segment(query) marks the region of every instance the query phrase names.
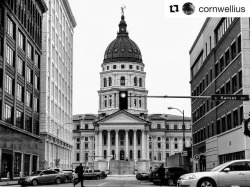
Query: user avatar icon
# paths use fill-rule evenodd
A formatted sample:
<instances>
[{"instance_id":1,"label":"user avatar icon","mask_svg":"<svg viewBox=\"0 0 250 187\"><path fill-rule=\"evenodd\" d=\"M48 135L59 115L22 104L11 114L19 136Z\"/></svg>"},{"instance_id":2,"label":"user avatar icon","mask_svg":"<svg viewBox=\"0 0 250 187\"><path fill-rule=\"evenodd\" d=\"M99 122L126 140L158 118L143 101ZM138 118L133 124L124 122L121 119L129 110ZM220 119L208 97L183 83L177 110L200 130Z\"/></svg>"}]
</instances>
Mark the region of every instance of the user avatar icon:
<instances>
[{"instance_id":1,"label":"user avatar icon","mask_svg":"<svg viewBox=\"0 0 250 187\"><path fill-rule=\"evenodd\" d=\"M190 15L194 13L195 9L194 5L192 3L188 2L184 4L182 8L183 12L187 15Z\"/></svg>"}]
</instances>

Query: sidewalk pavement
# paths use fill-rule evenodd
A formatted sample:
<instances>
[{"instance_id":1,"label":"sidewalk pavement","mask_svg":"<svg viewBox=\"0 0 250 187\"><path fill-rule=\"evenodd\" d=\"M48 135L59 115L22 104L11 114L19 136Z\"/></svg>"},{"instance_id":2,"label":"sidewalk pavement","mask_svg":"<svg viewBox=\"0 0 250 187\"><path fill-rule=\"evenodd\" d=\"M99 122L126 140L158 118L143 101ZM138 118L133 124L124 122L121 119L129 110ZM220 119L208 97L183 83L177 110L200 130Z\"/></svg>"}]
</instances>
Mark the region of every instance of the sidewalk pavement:
<instances>
[{"instance_id":1,"label":"sidewalk pavement","mask_svg":"<svg viewBox=\"0 0 250 187\"><path fill-rule=\"evenodd\" d=\"M22 185L18 184L18 180L7 180L3 179L5 180L1 179L0 184L0 186L4 186L15 187L22 187L20 186Z\"/></svg>"}]
</instances>

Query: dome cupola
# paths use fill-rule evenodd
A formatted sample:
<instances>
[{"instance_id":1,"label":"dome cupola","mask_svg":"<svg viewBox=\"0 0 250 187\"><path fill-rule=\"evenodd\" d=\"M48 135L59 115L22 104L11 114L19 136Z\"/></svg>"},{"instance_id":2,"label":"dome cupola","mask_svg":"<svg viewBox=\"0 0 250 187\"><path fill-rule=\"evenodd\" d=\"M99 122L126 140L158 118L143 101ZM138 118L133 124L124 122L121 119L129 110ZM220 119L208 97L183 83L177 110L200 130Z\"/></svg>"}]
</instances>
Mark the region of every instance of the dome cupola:
<instances>
[{"instance_id":1,"label":"dome cupola","mask_svg":"<svg viewBox=\"0 0 250 187\"><path fill-rule=\"evenodd\" d=\"M124 14L122 12L121 20L119 24L119 31L118 31L116 39L111 42L108 46L105 51L103 63L113 62L120 61L137 62L142 63L142 59L140 50L136 43L132 40L129 38L127 30L127 25L126 23Z\"/></svg>"}]
</instances>

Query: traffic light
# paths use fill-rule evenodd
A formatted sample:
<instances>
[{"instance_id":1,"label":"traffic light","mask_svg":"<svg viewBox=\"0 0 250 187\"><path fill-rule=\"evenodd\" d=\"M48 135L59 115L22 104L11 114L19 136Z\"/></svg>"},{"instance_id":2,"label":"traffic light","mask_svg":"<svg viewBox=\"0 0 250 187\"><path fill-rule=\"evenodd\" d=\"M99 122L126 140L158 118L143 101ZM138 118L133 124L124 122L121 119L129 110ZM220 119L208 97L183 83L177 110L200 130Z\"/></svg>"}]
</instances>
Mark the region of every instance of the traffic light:
<instances>
[{"instance_id":1,"label":"traffic light","mask_svg":"<svg viewBox=\"0 0 250 187\"><path fill-rule=\"evenodd\" d=\"M128 95L127 91L120 91L119 94L119 109L121 110L128 109Z\"/></svg>"},{"instance_id":2,"label":"traffic light","mask_svg":"<svg viewBox=\"0 0 250 187\"><path fill-rule=\"evenodd\" d=\"M250 118L249 118L245 120L244 121L244 133L245 135L250 137Z\"/></svg>"}]
</instances>

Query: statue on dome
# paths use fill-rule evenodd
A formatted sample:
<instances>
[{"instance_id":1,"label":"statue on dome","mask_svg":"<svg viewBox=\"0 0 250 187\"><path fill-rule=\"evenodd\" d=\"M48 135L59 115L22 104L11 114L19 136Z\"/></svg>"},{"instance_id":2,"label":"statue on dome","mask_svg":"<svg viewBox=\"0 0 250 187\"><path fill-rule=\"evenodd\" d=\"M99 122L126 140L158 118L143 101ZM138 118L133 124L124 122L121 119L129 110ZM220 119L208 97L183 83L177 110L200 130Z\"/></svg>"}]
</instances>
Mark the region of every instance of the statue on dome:
<instances>
[{"instance_id":1,"label":"statue on dome","mask_svg":"<svg viewBox=\"0 0 250 187\"><path fill-rule=\"evenodd\" d=\"M122 16L124 16L124 10L126 7L124 4L122 8L121 6L121 12L122 10L121 14L122 12Z\"/></svg>"}]
</instances>

